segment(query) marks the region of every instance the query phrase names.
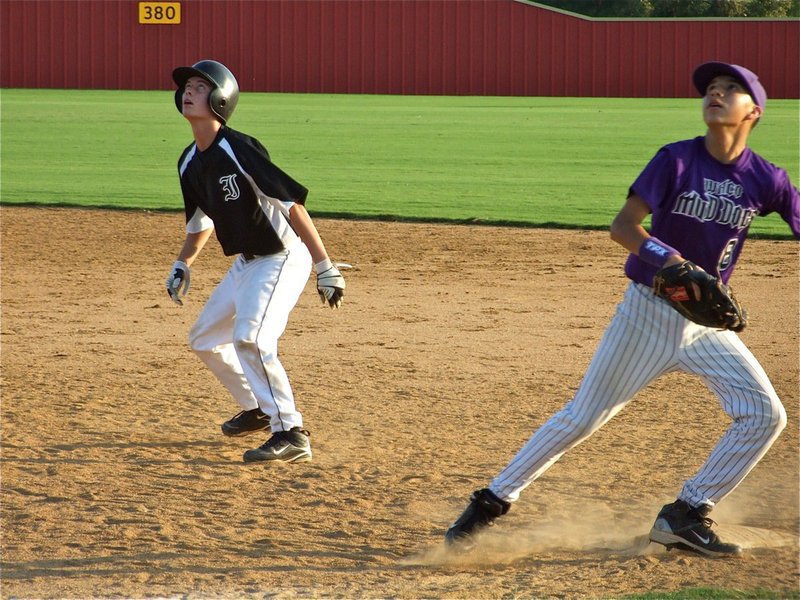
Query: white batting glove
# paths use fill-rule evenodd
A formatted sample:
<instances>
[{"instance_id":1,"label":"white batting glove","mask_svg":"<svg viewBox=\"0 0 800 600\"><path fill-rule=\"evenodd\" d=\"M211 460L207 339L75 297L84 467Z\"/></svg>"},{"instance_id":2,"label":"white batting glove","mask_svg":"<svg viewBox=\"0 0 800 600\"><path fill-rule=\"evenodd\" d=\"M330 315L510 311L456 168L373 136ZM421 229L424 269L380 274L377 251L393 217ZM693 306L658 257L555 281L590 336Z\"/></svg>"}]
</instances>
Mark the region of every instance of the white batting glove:
<instances>
[{"instance_id":1,"label":"white batting glove","mask_svg":"<svg viewBox=\"0 0 800 600\"><path fill-rule=\"evenodd\" d=\"M167 292L172 300L179 305L184 304L180 297L185 297L189 291L190 283L190 270L187 264L182 261L176 261L173 266L169 275L166 281Z\"/></svg>"},{"instance_id":2,"label":"white batting glove","mask_svg":"<svg viewBox=\"0 0 800 600\"><path fill-rule=\"evenodd\" d=\"M327 258L314 266L317 273L317 289L323 305L327 304L333 309L338 309L341 305L346 285L344 279L339 271L328 258Z\"/></svg>"}]
</instances>

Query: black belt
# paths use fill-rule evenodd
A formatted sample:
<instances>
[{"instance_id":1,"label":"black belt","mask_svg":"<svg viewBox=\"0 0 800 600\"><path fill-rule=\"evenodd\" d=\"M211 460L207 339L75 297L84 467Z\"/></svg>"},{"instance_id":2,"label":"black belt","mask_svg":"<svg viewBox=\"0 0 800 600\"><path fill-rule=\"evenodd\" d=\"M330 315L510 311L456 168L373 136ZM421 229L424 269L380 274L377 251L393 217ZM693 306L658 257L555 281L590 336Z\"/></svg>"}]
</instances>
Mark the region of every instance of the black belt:
<instances>
[{"instance_id":1,"label":"black belt","mask_svg":"<svg viewBox=\"0 0 800 600\"><path fill-rule=\"evenodd\" d=\"M244 253L245 252L241 253L241 255L244 259L246 261L252 261L252 260L266 256L271 256L274 254L256 254Z\"/></svg>"}]
</instances>

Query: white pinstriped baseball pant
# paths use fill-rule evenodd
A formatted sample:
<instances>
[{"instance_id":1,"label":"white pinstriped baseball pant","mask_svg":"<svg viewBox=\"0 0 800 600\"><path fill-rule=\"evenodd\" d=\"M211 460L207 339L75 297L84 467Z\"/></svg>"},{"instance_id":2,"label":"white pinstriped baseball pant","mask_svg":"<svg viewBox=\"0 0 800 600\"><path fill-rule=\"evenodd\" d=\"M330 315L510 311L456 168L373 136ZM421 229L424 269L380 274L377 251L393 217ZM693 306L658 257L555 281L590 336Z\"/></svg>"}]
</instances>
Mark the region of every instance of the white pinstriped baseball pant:
<instances>
[{"instance_id":1,"label":"white pinstriped baseball pant","mask_svg":"<svg viewBox=\"0 0 800 600\"><path fill-rule=\"evenodd\" d=\"M223 279L211 295L189 334L190 346L232 395L244 411L258 407L269 416L272 431L287 431L293 427L302 425L302 415L297 411L288 376L278 358L278 340L285 330L290 312L296 304L308 280L311 268L311 257L305 245L298 242L290 249L273 255L261 256L249 261L238 255Z\"/></svg>"},{"instance_id":2,"label":"white pinstriped baseball pant","mask_svg":"<svg viewBox=\"0 0 800 600\"><path fill-rule=\"evenodd\" d=\"M764 455L786 425L786 413L763 368L735 333L699 326L687 320L643 284L631 283L599 345L577 392L571 401L537 430L511 461L488 486L500 498L512 502L517 500L521 492L555 463L564 453L589 437L613 417L643 388L660 375L678 370L698 375L717 396L723 408L733 421L698 472L685 483L678 497L694 506L705 504L712 506L734 490Z\"/></svg>"}]
</instances>

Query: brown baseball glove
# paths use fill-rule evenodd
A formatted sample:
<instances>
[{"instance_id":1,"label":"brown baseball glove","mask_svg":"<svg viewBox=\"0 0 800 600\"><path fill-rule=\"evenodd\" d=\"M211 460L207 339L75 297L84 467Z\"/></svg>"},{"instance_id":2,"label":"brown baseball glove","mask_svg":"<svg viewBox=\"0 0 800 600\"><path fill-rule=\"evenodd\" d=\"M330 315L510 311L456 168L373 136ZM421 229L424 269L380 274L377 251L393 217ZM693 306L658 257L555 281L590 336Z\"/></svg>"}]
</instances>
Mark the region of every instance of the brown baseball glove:
<instances>
[{"instance_id":1,"label":"brown baseball glove","mask_svg":"<svg viewBox=\"0 0 800 600\"><path fill-rule=\"evenodd\" d=\"M741 307L730 288L691 261L687 261L663 268L656 273L653 286L656 294L665 300L674 308L689 320L704 326L721 329L727 329L737 332L743 331L747 323L747 313Z\"/></svg>"}]
</instances>

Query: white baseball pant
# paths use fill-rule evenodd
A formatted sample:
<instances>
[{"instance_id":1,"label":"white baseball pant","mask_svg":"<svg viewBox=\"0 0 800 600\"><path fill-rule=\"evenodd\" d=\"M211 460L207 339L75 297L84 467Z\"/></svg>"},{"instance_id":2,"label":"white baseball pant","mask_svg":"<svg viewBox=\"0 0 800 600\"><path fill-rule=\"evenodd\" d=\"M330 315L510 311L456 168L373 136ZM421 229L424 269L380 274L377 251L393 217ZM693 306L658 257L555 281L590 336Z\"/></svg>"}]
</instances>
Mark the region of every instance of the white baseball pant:
<instances>
[{"instance_id":1,"label":"white baseball pant","mask_svg":"<svg viewBox=\"0 0 800 600\"><path fill-rule=\"evenodd\" d=\"M302 415L297 411L288 376L278 358L278 340L284 332L289 316L308 280L311 269L311 257L305 245L299 242L289 249L273 255L259 256L247 262L241 255L236 258L226 275L211 295L189 334L190 346L232 395L244 411L258 408L270 416L271 431L283 431L302 426Z\"/></svg>"},{"instance_id":2,"label":"white baseball pant","mask_svg":"<svg viewBox=\"0 0 800 600\"><path fill-rule=\"evenodd\" d=\"M734 420L698 472L685 483L678 497L694 506L704 504L713 505L733 491L764 455L786 425L786 412L761 365L735 333L704 327L687 320L643 284L631 283L599 345L575 396L566 406L539 428L506 467L498 474L489 487L501 500L516 501L523 490L548 469L567 451L585 440L617 414L638 392L660 375L678 370L698 375L717 396L723 409ZM694 425L689 417L681 427ZM674 443L683 443L677 434Z\"/></svg>"}]
</instances>

